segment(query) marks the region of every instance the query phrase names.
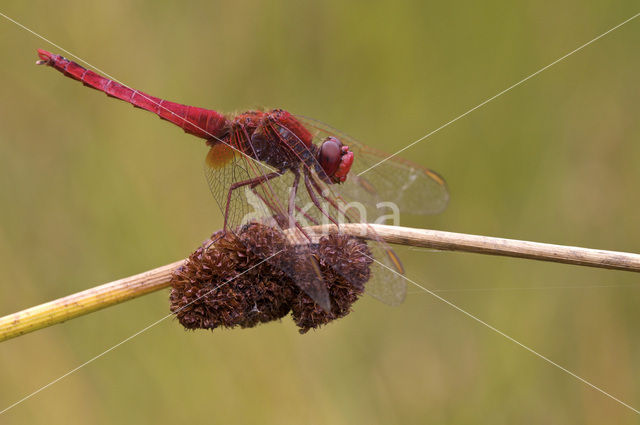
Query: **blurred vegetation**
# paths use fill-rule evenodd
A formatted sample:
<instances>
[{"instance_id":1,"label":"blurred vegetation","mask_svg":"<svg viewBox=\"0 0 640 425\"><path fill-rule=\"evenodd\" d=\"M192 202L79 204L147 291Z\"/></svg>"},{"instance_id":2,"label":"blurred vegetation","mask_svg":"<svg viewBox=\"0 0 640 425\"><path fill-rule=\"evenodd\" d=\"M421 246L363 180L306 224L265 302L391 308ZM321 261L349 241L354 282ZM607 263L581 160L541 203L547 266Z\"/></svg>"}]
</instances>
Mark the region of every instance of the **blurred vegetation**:
<instances>
[{"instance_id":1,"label":"blurred vegetation","mask_svg":"<svg viewBox=\"0 0 640 425\"><path fill-rule=\"evenodd\" d=\"M232 112L259 106L278 107L320 119L379 149L394 152L638 12L636 1L543 3L496 0L485 2L181 2L121 1L100 2L4 0L1 11L129 85L167 99ZM226 423L391 424L638 423L632 412L422 292L413 289L402 307L391 308L364 297L349 317L301 337L290 320L241 331L185 332L174 319L167 320L3 415L1 423ZM89 90L55 72L34 65L37 47L62 52L0 17L0 80L0 207L0 315L183 258L223 222L202 174L203 143L148 114ZM600 248L639 252L640 166L639 71L638 39L640 20L635 20L405 152L405 156L439 171L448 181L453 199L445 214L429 218L405 217L405 225ZM637 408L640 404L640 288L636 274L463 254L404 250L399 251L413 280L443 291L441 295ZM0 410L168 313L168 293L164 291L1 344L0 351Z\"/></svg>"}]
</instances>

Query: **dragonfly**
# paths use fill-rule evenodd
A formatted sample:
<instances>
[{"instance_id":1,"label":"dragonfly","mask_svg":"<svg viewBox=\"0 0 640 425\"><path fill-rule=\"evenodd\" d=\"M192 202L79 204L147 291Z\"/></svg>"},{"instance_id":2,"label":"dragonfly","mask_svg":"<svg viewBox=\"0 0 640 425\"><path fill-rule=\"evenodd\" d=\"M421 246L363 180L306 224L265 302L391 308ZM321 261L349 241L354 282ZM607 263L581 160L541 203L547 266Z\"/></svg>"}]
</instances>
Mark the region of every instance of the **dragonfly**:
<instances>
[{"instance_id":1,"label":"dragonfly","mask_svg":"<svg viewBox=\"0 0 640 425\"><path fill-rule=\"evenodd\" d=\"M331 302L312 249L313 239L305 226L332 223L338 226L345 222L368 222L379 213L380 204L391 206L404 213L422 215L439 213L446 207L449 197L446 181L436 172L407 160L392 156L367 146L321 122L280 109L247 111L233 115L226 115L213 110L171 102L128 87L85 68L61 56L39 49L37 64L49 66L89 87L148 111L180 127L187 133L204 139L209 149L205 161L204 169L211 192L224 217L223 235L252 220L265 221L283 231L293 232L297 247L296 253L304 260L296 262L297 266L285 271L321 308L331 311ZM369 246L374 259L370 279L366 286L367 293L387 304L394 305L402 303L406 293L403 264L393 250L371 230Z\"/></svg>"}]
</instances>

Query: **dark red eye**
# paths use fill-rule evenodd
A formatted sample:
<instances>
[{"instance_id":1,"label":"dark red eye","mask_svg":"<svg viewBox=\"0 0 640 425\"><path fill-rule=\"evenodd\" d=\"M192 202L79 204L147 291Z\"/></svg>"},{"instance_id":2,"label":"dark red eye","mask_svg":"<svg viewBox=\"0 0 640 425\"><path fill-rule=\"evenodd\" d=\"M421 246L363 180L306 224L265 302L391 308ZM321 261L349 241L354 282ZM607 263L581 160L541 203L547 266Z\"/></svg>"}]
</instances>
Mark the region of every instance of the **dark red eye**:
<instances>
[{"instance_id":1,"label":"dark red eye","mask_svg":"<svg viewBox=\"0 0 640 425\"><path fill-rule=\"evenodd\" d=\"M350 152L348 146L344 146L336 137L328 137L321 145L318 155L318 160L322 168L326 175L332 183L341 183L345 181L354 159L353 152Z\"/></svg>"},{"instance_id":2,"label":"dark red eye","mask_svg":"<svg viewBox=\"0 0 640 425\"><path fill-rule=\"evenodd\" d=\"M341 149L342 144L337 139L330 137L323 142L320 148L318 159L320 164L327 176L332 177L340 165Z\"/></svg>"}]
</instances>

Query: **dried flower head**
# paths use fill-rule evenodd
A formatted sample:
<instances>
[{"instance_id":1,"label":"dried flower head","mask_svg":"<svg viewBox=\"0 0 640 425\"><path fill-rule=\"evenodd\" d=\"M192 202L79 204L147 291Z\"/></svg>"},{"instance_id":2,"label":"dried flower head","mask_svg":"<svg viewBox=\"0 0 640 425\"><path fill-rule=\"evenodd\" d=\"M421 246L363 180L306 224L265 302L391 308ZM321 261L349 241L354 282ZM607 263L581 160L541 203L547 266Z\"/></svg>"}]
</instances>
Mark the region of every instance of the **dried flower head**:
<instances>
[{"instance_id":1,"label":"dried flower head","mask_svg":"<svg viewBox=\"0 0 640 425\"><path fill-rule=\"evenodd\" d=\"M225 235L218 232L211 238L217 242L210 246L204 245L196 250L182 267L173 274L170 298L170 310L175 313L180 323L187 329L214 329L218 327L252 327L258 324L282 318L292 311L293 318L302 333L349 314L352 305L364 291L364 286L370 275L371 255L366 243L354 237L345 235L328 235L311 246L311 253L317 258L331 301L332 309L329 313L315 303L300 287L306 278L289 272L296 269L296 262L308 261L298 254L298 247L289 243L281 231L265 225L253 223Z\"/></svg>"},{"instance_id":2,"label":"dried flower head","mask_svg":"<svg viewBox=\"0 0 640 425\"><path fill-rule=\"evenodd\" d=\"M299 291L291 306L293 319L303 333L338 318L344 317L349 313L354 302L363 294L365 283L369 280L370 274L371 254L365 242L354 237L339 234L323 237L314 248L328 290L332 305L331 311L327 312L315 303L306 293Z\"/></svg>"}]
</instances>

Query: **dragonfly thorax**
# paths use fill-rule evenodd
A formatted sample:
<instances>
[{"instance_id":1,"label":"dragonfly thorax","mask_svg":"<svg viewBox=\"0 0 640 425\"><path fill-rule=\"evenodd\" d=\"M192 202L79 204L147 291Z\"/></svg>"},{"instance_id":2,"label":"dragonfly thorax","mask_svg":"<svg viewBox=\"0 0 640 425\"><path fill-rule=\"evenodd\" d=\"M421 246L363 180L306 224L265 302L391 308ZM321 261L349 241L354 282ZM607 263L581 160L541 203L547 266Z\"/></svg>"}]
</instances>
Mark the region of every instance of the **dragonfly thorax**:
<instances>
[{"instance_id":1,"label":"dragonfly thorax","mask_svg":"<svg viewBox=\"0 0 640 425\"><path fill-rule=\"evenodd\" d=\"M250 111L236 116L230 127L229 136L236 146L249 156L281 171L296 170L303 166L310 170L314 170L326 184L341 183L345 181L354 159L353 153L335 137L328 137L318 146L313 143L313 137L305 126L287 111L276 109L268 112Z\"/></svg>"}]
</instances>

